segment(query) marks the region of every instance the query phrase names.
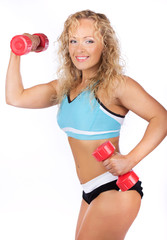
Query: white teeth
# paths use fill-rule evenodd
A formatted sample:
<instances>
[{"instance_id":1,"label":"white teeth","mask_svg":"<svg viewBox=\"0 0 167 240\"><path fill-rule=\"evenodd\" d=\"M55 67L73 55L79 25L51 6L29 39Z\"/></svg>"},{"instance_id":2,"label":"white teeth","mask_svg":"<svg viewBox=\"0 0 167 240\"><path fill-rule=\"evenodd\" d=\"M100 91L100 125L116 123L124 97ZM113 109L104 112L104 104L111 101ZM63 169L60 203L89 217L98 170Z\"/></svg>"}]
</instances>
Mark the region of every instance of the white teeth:
<instances>
[{"instance_id":1,"label":"white teeth","mask_svg":"<svg viewBox=\"0 0 167 240\"><path fill-rule=\"evenodd\" d=\"M88 58L86 57L77 57L77 59L82 60Z\"/></svg>"}]
</instances>

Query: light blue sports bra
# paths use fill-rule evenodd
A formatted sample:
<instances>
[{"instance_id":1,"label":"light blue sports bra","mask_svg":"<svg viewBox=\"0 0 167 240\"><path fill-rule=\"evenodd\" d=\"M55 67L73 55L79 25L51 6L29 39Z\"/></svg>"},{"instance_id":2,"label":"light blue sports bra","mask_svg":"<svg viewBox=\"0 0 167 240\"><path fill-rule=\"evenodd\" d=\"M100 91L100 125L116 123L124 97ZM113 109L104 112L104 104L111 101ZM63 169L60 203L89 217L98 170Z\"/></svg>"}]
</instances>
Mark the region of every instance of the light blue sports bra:
<instances>
[{"instance_id":1,"label":"light blue sports bra","mask_svg":"<svg viewBox=\"0 0 167 240\"><path fill-rule=\"evenodd\" d=\"M63 131L67 134L67 136L82 140L89 140L106 139L116 137L120 135L120 130L125 116L120 115L112 112L105 107L96 97L92 98L90 96L90 91L87 90L80 93L76 98L71 101L69 95L66 96L61 103L58 113L57 118L58 124Z\"/></svg>"}]
</instances>

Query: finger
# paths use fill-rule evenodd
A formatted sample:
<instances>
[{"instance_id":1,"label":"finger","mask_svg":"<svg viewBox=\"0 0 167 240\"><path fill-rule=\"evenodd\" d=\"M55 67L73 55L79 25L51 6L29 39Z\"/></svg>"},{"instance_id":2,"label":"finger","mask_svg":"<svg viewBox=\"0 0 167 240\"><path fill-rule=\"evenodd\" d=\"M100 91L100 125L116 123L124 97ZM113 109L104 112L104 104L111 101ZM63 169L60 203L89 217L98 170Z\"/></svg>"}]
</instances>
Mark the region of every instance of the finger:
<instances>
[{"instance_id":1,"label":"finger","mask_svg":"<svg viewBox=\"0 0 167 240\"><path fill-rule=\"evenodd\" d=\"M103 161L103 165L106 167L110 162L108 159Z\"/></svg>"},{"instance_id":2,"label":"finger","mask_svg":"<svg viewBox=\"0 0 167 240\"><path fill-rule=\"evenodd\" d=\"M104 167L109 171L113 171L114 170L112 166L112 164L109 164Z\"/></svg>"}]
</instances>

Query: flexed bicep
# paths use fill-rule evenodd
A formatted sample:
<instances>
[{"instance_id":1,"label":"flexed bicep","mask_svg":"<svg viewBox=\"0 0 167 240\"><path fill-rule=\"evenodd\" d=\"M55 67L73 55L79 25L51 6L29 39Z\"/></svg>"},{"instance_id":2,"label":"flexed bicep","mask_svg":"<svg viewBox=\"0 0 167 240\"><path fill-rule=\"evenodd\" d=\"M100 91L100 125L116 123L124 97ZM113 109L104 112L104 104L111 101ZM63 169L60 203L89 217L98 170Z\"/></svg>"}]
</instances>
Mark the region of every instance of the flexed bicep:
<instances>
[{"instance_id":1,"label":"flexed bicep","mask_svg":"<svg viewBox=\"0 0 167 240\"><path fill-rule=\"evenodd\" d=\"M56 80L49 83L37 85L30 88L24 89L24 88L20 71L20 56L18 56L13 53L11 53L6 79L6 100L7 104L18 107L27 108L43 108L51 106L55 104L55 100L54 102L52 97L56 95L58 82Z\"/></svg>"},{"instance_id":2,"label":"flexed bicep","mask_svg":"<svg viewBox=\"0 0 167 240\"><path fill-rule=\"evenodd\" d=\"M57 103L55 99L56 99L56 93L57 95L55 84L56 86L57 82L55 79L55 81L44 84L40 84L24 90L20 96L21 97L17 100L19 101L14 103L16 107L31 108L44 108L52 106L56 104Z\"/></svg>"}]
</instances>

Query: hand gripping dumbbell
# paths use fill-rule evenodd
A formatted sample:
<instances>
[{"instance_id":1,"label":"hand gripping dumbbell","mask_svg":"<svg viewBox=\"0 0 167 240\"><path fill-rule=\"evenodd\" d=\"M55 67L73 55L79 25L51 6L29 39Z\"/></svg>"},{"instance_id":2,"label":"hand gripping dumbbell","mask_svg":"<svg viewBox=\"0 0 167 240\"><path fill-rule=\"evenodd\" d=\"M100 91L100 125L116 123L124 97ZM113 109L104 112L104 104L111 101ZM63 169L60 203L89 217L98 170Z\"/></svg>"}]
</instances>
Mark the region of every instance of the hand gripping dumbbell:
<instances>
[{"instance_id":1,"label":"hand gripping dumbbell","mask_svg":"<svg viewBox=\"0 0 167 240\"><path fill-rule=\"evenodd\" d=\"M31 51L32 47L32 42L31 40L28 36L24 35L17 35L13 37L10 43L10 46L12 50L12 52L19 56L27 54ZM39 52L44 51L48 48L49 44L49 40L48 40L47 36L41 33L36 33L32 35L37 35L40 39L40 43L35 52Z\"/></svg>"},{"instance_id":2,"label":"hand gripping dumbbell","mask_svg":"<svg viewBox=\"0 0 167 240\"><path fill-rule=\"evenodd\" d=\"M129 189L135 185L139 179L139 178L131 169L131 171L125 174L118 176L118 179L116 183L117 185L121 190L121 191L125 191ZM111 157L115 150L115 148L111 142L110 141L106 141L101 145L93 152L93 156L95 157L97 161L103 161L110 157Z\"/></svg>"}]
</instances>

